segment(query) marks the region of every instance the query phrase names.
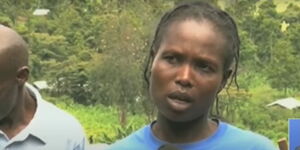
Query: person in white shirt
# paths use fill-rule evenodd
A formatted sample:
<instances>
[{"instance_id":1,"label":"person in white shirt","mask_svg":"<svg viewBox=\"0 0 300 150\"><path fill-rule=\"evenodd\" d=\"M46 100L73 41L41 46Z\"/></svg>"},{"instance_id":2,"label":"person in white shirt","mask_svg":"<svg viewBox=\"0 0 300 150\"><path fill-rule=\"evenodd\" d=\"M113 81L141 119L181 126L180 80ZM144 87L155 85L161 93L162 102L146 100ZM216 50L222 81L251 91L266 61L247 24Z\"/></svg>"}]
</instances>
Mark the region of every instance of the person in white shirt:
<instances>
[{"instance_id":1,"label":"person in white shirt","mask_svg":"<svg viewBox=\"0 0 300 150\"><path fill-rule=\"evenodd\" d=\"M44 100L36 89L27 83L29 76L28 55L27 45L20 35L11 29L0 24L0 150L69 150L84 150L86 143L85 135L82 127L78 121L72 116L46 101Z\"/></svg>"}]
</instances>

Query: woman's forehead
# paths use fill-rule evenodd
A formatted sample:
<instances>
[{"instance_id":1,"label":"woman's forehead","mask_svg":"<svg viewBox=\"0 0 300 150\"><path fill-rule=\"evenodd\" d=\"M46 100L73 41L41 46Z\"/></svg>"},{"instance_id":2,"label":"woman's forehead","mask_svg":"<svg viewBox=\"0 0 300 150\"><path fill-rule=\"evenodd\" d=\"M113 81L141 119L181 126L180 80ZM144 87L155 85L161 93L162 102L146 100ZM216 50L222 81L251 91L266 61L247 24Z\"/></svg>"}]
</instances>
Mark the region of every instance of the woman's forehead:
<instances>
[{"instance_id":1,"label":"woman's forehead","mask_svg":"<svg viewBox=\"0 0 300 150\"><path fill-rule=\"evenodd\" d=\"M225 39L222 34L216 31L211 23L206 21L200 22L192 20L185 20L187 21L179 22L170 25L167 32L165 34L161 43L161 46L166 45L176 45L185 43L188 44L191 42L195 42L200 44L198 46L205 47L216 49L224 49Z\"/></svg>"}]
</instances>

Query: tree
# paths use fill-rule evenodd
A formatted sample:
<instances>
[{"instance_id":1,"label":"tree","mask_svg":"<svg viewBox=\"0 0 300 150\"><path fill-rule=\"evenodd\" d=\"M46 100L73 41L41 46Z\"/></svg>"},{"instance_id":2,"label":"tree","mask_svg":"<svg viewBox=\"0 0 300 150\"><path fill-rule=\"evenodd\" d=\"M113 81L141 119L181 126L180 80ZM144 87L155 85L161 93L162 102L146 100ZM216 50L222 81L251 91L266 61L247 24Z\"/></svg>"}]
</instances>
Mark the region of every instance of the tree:
<instances>
[{"instance_id":1,"label":"tree","mask_svg":"<svg viewBox=\"0 0 300 150\"><path fill-rule=\"evenodd\" d=\"M291 42L284 39L279 39L276 43L273 50L271 51L271 55L272 55L270 64L267 69L268 75L269 78L273 87L286 91L289 88L299 88L300 80L299 82L300 75L299 71L300 69L300 65L299 67L300 62L299 55L295 55L296 53L295 49L293 49Z\"/></svg>"},{"instance_id":2,"label":"tree","mask_svg":"<svg viewBox=\"0 0 300 150\"><path fill-rule=\"evenodd\" d=\"M142 75L143 71L142 69L146 54L148 36L145 31L146 27L144 24L145 19L149 19L146 12L138 13L134 10L121 10L102 16L98 23L102 27L102 31L99 37L98 42L102 53L94 59L94 66L91 70L89 79L94 101L108 105L112 105L117 106L120 116L120 123L125 126L126 120L127 112L134 112L136 109L136 105L138 101L144 99L144 87ZM135 7L139 12L148 10L143 10L139 7ZM99 57L103 60L98 62Z\"/></svg>"}]
</instances>

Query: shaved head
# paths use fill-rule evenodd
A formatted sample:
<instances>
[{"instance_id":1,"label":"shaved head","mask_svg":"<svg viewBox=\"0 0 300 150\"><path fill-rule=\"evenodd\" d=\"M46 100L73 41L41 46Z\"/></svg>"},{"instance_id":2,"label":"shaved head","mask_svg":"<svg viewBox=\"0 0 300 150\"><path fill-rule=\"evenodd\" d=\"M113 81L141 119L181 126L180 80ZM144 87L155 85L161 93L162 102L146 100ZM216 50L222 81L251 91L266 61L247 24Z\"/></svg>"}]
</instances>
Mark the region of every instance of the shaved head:
<instances>
[{"instance_id":1,"label":"shaved head","mask_svg":"<svg viewBox=\"0 0 300 150\"><path fill-rule=\"evenodd\" d=\"M19 68L24 66L28 66L28 52L26 43L20 35L11 29L2 25L0 25L0 68L2 73L5 73L11 75L11 73L16 73L16 72Z\"/></svg>"},{"instance_id":2,"label":"shaved head","mask_svg":"<svg viewBox=\"0 0 300 150\"><path fill-rule=\"evenodd\" d=\"M11 29L7 27L0 25L0 126L2 121L3 124L10 113L11 114L17 106L22 104L20 102L23 97L24 92L24 85L27 80L29 75L28 62L28 54L27 47L25 42L20 35Z\"/></svg>"}]
</instances>

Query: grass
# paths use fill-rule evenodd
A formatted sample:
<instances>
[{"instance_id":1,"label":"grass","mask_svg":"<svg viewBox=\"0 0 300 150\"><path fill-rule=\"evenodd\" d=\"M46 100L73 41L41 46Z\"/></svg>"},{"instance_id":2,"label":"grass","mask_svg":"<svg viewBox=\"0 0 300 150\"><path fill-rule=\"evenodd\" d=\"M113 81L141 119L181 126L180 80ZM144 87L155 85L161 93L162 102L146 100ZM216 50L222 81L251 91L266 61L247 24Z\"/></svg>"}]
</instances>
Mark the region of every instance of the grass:
<instances>
[{"instance_id":1,"label":"grass","mask_svg":"<svg viewBox=\"0 0 300 150\"><path fill-rule=\"evenodd\" d=\"M60 108L70 113L78 119L83 126L87 137L90 143L111 143L128 135L134 131L138 129L147 124L146 120L146 116L140 114L136 115L132 115L128 114L128 120L127 124L124 128L119 124L118 113L116 109L112 107L108 107L101 105L90 106L86 106L79 104L73 103L70 98L66 97L52 98L54 97L46 97L46 99L53 103Z\"/></svg>"}]
</instances>

